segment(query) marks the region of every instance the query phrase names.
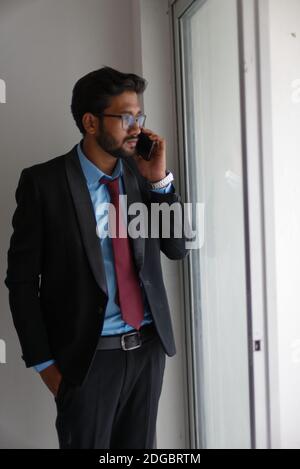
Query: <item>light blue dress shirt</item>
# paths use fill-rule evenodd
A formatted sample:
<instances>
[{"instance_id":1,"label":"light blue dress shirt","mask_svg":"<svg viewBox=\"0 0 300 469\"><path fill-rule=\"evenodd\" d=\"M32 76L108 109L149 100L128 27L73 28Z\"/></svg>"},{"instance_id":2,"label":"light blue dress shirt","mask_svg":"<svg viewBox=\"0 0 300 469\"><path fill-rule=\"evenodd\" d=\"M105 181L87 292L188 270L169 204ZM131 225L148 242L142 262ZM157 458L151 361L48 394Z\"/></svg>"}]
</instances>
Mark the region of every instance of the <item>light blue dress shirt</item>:
<instances>
[{"instance_id":1,"label":"light blue dress shirt","mask_svg":"<svg viewBox=\"0 0 300 469\"><path fill-rule=\"evenodd\" d=\"M125 323L122 318L120 308L115 302L115 297L117 289L116 277L113 256L112 242L110 236L104 236L108 226L108 212L102 204L110 202L110 196L109 191L106 185L100 183L99 181L103 176L111 180L119 177L119 186L120 194L125 194L123 178L123 161L119 158L111 176L105 174L84 155L80 142L77 146L78 157L82 168L93 205L95 215L97 224L99 240L99 247L101 250L104 263L108 293L108 302L106 307L102 335L113 335L127 333L135 328ZM148 324L153 321L149 305L141 282L140 281L144 300L144 318L142 325ZM41 372L56 361L50 360L35 366L36 371ZM165 193L174 191L174 185L170 183L165 188L154 190L157 192Z\"/></svg>"}]
</instances>

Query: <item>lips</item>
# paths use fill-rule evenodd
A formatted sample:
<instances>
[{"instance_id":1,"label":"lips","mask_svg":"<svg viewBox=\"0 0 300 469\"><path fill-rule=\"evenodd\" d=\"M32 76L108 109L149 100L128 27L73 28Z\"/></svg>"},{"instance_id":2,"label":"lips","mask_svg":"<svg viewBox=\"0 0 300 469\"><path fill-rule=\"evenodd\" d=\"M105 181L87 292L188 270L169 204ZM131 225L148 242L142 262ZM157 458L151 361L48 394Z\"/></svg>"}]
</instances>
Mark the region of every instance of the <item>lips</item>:
<instances>
[{"instance_id":1,"label":"lips","mask_svg":"<svg viewBox=\"0 0 300 469\"><path fill-rule=\"evenodd\" d=\"M137 144L137 140L129 140L125 143L127 143L132 146L135 146Z\"/></svg>"}]
</instances>

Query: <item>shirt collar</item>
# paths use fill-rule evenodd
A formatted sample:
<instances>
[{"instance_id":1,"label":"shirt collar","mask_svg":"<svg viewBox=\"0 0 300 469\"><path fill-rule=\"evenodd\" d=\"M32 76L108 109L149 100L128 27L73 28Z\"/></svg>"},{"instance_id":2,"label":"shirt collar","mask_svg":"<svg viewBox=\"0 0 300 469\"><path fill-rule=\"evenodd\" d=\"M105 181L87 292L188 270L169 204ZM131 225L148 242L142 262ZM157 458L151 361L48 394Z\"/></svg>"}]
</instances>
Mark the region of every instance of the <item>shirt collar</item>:
<instances>
[{"instance_id":1,"label":"shirt collar","mask_svg":"<svg viewBox=\"0 0 300 469\"><path fill-rule=\"evenodd\" d=\"M82 149L82 145L83 139L77 144L77 151L80 163L86 180L88 185L98 183L101 177L104 176L109 179L115 179L123 174L123 169L122 162L121 158L119 158L111 176L106 174L102 171L93 163L86 157Z\"/></svg>"}]
</instances>

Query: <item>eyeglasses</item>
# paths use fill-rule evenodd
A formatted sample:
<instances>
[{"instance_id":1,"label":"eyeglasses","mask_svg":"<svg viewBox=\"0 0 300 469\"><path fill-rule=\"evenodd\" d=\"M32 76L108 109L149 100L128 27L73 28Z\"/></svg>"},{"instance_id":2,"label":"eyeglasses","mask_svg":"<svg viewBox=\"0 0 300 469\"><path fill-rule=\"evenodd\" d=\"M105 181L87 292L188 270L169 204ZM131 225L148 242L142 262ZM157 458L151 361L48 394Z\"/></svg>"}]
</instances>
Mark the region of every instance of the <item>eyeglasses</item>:
<instances>
[{"instance_id":1,"label":"eyeglasses","mask_svg":"<svg viewBox=\"0 0 300 469\"><path fill-rule=\"evenodd\" d=\"M130 114L122 114L118 115L114 114L105 114L101 113L103 114L97 114L100 116L117 117L116 118L122 119L122 128L125 130L134 126L137 121L137 123L140 128L144 126L146 118L146 115L142 114L141 114L137 116L136 117Z\"/></svg>"}]
</instances>

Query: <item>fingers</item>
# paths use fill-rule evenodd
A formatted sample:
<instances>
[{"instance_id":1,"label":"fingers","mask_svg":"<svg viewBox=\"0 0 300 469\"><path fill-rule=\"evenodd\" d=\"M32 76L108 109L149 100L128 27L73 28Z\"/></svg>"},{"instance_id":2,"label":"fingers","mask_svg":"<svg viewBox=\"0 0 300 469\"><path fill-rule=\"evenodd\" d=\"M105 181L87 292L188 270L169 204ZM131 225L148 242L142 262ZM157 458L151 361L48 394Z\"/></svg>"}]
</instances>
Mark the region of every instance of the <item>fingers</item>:
<instances>
[{"instance_id":1,"label":"fingers","mask_svg":"<svg viewBox=\"0 0 300 469\"><path fill-rule=\"evenodd\" d=\"M149 129L142 128L142 131L146 134L151 138L152 137L160 138L160 137Z\"/></svg>"},{"instance_id":2,"label":"fingers","mask_svg":"<svg viewBox=\"0 0 300 469\"><path fill-rule=\"evenodd\" d=\"M158 135L152 132L150 129L142 128L142 131L152 140L156 140L158 142L163 143L163 141L164 139Z\"/></svg>"}]
</instances>

